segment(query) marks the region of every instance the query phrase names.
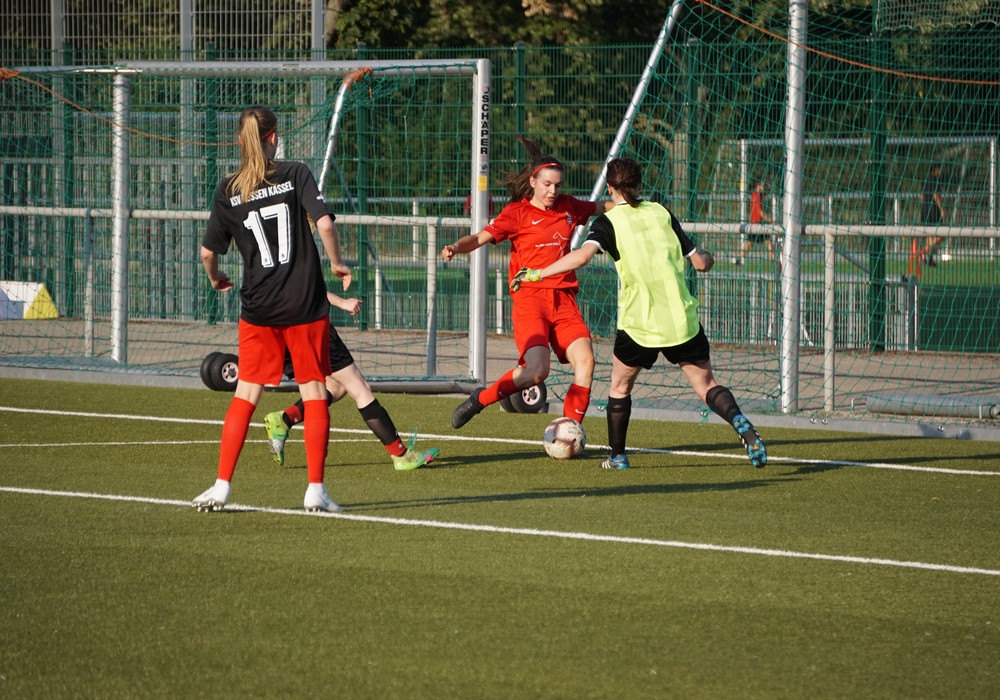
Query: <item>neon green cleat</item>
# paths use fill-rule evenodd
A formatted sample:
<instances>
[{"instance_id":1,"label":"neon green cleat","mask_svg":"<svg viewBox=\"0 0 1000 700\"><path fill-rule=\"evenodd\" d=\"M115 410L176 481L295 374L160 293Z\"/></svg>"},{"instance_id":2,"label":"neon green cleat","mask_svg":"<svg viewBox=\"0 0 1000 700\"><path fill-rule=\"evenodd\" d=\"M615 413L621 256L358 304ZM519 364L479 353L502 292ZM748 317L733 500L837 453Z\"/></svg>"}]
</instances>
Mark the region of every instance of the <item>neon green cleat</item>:
<instances>
[{"instance_id":1,"label":"neon green cleat","mask_svg":"<svg viewBox=\"0 0 1000 700\"><path fill-rule=\"evenodd\" d=\"M395 470L400 471L413 470L430 463L439 452L439 448L432 448L425 451L415 451L409 448L402 456L393 456L393 461Z\"/></svg>"},{"instance_id":2,"label":"neon green cleat","mask_svg":"<svg viewBox=\"0 0 1000 700\"><path fill-rule=\"evenodd\" d=\"M433 448L418 451L414 449L417 438L417 432L415 428L410 437L406 452L400 456L393 456L394 468L398 471L404 471L413 470L430 463L439 452L439 448Z\"/></svg>"},{"instance_id":3,"label":"neon green cleat","mask_svg":"<svg viewBox=\"0 0 1000 700\"><path fill-rule=\"evenodd\" d=\"M284 424L283 417L283 412L279 411L265 415L264 422L267 434L269 451L272 455L275 462L279 465L283 465L284 461L284 446L288 436L289 428Z\"/></svg>"}]
</instances>

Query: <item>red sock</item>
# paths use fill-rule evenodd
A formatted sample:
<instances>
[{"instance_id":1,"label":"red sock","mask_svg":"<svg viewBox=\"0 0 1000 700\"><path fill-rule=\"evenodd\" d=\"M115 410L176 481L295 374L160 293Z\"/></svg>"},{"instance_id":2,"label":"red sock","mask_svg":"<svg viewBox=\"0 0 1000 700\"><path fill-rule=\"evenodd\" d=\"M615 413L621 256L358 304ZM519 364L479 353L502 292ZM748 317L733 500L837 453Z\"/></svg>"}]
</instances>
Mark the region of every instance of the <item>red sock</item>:
<instances>
[{"instance_id":1,"label":"red sock","mask_svg":"<svg viewBox=\"0 0 1000 700\"><path fill-rule=\"evenodd\" d=\"M589 388L576 384L571 384L568 389L564 401L564 416L581 423L586 413L589 406L590 396L591 392Z\"/></svg>"},{"instance_id":2,"label":"red sock","mask_svg":"<svg viewBox=\"0 0 1000 700\"><path fill-rule=\"evenodd\" d=\"M478 399L481 404L485 406L498 402L502 397L512 395L521 391L514 382L513 377L514 370L512 369L506 373L492 384L481 392Z\"/></svg>"},{"instance_id":3,"label":"red sock","mask_svg":"<svg viewBox=\"0 0 1000 700\"><path fill-rule=\"evenodd\" d=\"M284 415L288 418L289 425L296 425L303 422L303 416L297 404L293 404L284 411Z\"/></svg>"},{"instance_id":4,"label":"red sock","mask_svg":"<svg viewBox=\"0 0 1000 700\"><path fill-rule=\"evenodd\" d=\"M248 432L250 421L255 409L255 405L244 399L233 397L224 420L221 439L218 469L218 478L227 481L231 481L234 471Z\"/></svg>"},{"instance_id":5,"label":"red sock","mask_svg":"<svg viewBox=\"0 0 1000 700\"><path fill-rule=\"evenodd\" d=\"M397 438L393 443L385 446L386 451L393 456L401 456L405 454L407 449L401 439Z\"/></svg>"},{"instance_id":6,"label":"red sock","mask_svg":"<svg viewBox=\"0 0 1000 700\"><path fill-rule=\"evenodd\" d=\"M306 452L308 479L309 483L322 483L324 478L325 464L328 448L330 421L328 404L325 399L304 401L304 439Z\"/></svg>"}]
</instances>

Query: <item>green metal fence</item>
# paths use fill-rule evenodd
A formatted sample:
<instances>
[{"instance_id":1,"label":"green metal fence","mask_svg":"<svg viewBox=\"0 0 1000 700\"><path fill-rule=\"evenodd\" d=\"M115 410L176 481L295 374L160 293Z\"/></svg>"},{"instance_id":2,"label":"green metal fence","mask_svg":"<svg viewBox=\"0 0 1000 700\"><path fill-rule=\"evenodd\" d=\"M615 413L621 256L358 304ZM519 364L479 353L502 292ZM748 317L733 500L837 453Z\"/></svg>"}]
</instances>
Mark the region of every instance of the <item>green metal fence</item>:
<instances>
[{"instance_id":1,"label":"green metal fence","mask_svg":"<svg viewBox=\"0 0 1000 700\"><path fill-rule=\"evenodd\" d=\"M832 411L817 385L808 387L801 411L854 416L870 395L909 388L991 402L1000 391L997 365L1000 280L997 223L997 137L1000 132L1000 56L994 50L995 29L934 35L859 36L812 44L802 200L802 335L804 352L821 349L829 320L824 311L823 231L833 232L836 240L835 342L848 374ZM766 181L768 207L780 225L783 202L785 48L781 37L749 30L737 38L719 17L695 16L659 59L623 151L645 165L648 196L669 205L721 262L713 273L696 280L704 318L727 382L740 394L759 396L762 410L773 410L774 361L781 310L781 271L759 244L736 266L746 234L750 182ZM111 86L93 74L67 71L36 76L33 84L10 77L0 82L0 205L90 208L93 217L0 214L0 279L44 282L64 320L83 318L85 279L97 280L92 306L98 324L110 315L109 220L99 211L110 207ZM651 52L649 46L547 48L517 46L503 49L467 51L364 51L370 60L482 56L491 60L491 194L496 210L504 203L499 174L522 167L525 155L513 135L530 135L567 165L564 191L586 198L595 182ZM235 164L230 140L235 114L248 102L278 104L290 132L289 153L319 170L336 81L187 80L180 77L138 82L131 96L136 152L131 165L131 194L135 209L205 211L215 182ZM462 217L468 182L467 127L446 106L425 107L438 119L419 155L391 150L414 136L405 129L427 120L413 106L428 104L419 87L396 87L395 106L378 134L358 107L338 145L337 166L325 189L334 209L347 213L362 200L366 213L394 216ZM200 278L196 255L202 225L196 220L152 217L132 220L131 313L136 322L212 325L234 321L239 307L210 293ZM418 267L370 263L425 256L428 232L399 221L381 226L341 226L346 250L368 266L358 277L365 308L359 330L423 329L427 312L427 280ZM940 185L951 229L935 251L937 266L930 269L913 248L925 244L920 211L921 190L930 164L943 164ZM581 305L596 337L612 336L616 293L614 272L598 267L582 273ZM461 332L468 329L467 270L443 270L438 290L440 331ZM22 326L5 325L0 354L10 361L60 352L73 357L77 342L42 339L44 332ZM489 331L509 332L507 292L495 293L494 271L506 269L505 249L490 251ZM698 410L670 370L650 379L646 402L674 393L676 404ZM131 363L186 372L192 368L154 353ZM324 55L329 60L357 60L354 51ZM435 233L442 244L462 232L452 228ZM863 225L891 226L883 231L858 233ZM454 85L456 104L465 102L464 86ZM566 377L552 377L557 396Z\"/></svg>"}]
</instances>

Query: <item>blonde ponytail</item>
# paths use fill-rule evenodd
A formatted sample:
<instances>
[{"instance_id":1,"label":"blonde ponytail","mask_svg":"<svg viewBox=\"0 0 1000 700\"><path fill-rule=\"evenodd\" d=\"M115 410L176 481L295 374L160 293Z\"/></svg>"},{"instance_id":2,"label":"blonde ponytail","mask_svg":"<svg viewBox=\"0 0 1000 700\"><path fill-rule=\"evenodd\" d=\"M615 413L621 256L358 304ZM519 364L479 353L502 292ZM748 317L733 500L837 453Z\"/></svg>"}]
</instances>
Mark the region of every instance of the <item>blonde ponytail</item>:
<instances>
[{"instance_id":1,"label":"blonde ponytail","mask_svg":"<svg viewBox=\"0 0 1000 700\"><path fill-rule=\"evenodd\" d=\"M243 110L239 119L238 132L241 148L241 162L230 183L230 191L239 194L244 202L249 201L250 197L264 182L270 168L270 162L264 152L264 141L277 127L277 116L268 108L254 105Z\"/></svg>"}]
</instances>

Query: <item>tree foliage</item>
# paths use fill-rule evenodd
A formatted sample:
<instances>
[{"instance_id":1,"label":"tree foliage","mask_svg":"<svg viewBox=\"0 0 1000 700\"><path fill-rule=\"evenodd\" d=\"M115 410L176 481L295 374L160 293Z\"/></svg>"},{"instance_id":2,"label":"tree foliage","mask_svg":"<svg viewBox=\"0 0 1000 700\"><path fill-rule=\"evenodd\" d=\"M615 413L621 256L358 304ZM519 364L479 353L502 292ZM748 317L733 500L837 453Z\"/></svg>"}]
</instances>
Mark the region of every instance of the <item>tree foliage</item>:
<instances>
[{"instance_id":1,"label":"tree foliage","mask_svg":"<svg viewBox=\"0 0 1000 700\"><path fill-rule=\"evenodd\" d=\"M519 2L486 0L329 0L327 7L327 38L329 48L350 48L360 41L373 48L453 48L509 46L518 41L537 46L598 45L652 42L656 38L670 8L670 0L526 0Z\"/></svg>"}]
</instances>

